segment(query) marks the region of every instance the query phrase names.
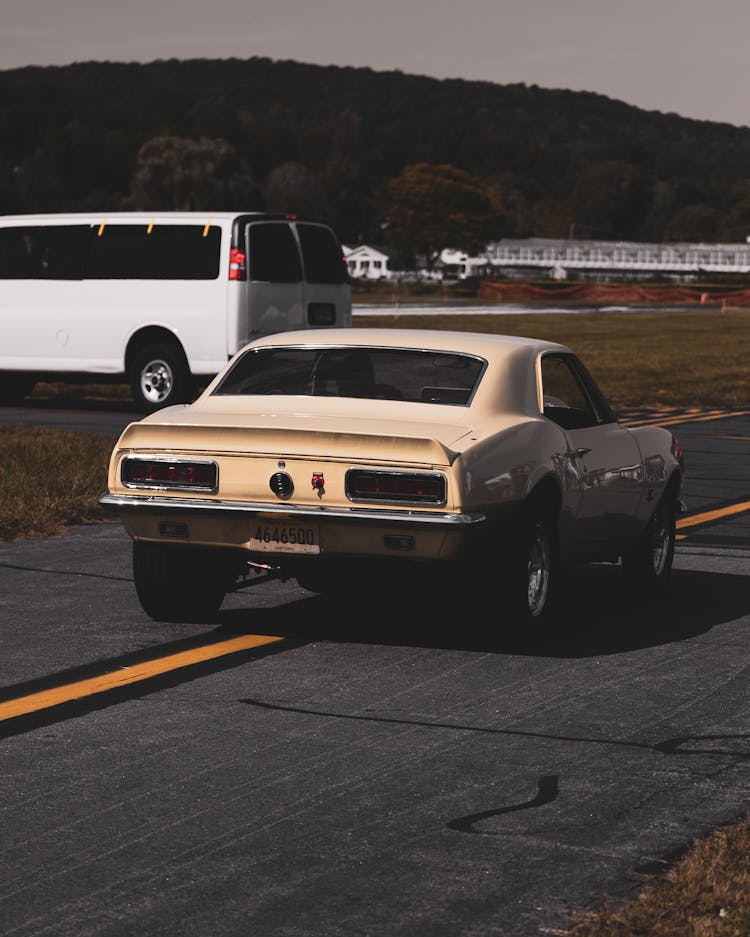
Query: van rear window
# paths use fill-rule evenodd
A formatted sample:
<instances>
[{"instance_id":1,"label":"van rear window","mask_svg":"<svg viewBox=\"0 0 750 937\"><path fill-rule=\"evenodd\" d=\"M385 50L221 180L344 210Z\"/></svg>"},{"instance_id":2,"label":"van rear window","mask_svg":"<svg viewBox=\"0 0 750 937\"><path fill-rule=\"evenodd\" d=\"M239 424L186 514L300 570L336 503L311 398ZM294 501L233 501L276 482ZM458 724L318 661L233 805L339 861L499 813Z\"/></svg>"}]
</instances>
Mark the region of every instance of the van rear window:
<instances>
[{"instance_id":1,"label":"van rear window","mask_svg":"<svg viewBox=\"0 0 750 937\"><path fill-rule=\"evenodd\" d=\"M348 276L347 271L343 258L343 252L333 233L329 228L320 225L297 223L297 229L302 250L306 281L311 283L324 284L336 284L346 282Z\"/></svg>"},{"instance_id":2,"label":"van rear window","mask_svg":"<svg viewBox=\"0 0 750 937\"><path fill-rule=\"evenodd\" d=\"M248 226L248 259L250 279L254 281L282 283L299 283L302 279L302 273L297 245L292 231L288 223L255 223Z\"/></svg>"},{"instance_id":3,"label":"van rear window","mask_svg":"<svg viewBox=\"0 0 750 937\"><path fill-rule=\"evenodd\" d=\"M217 279L219 272L221 231L218 226L156 224L152 227L145 225L106 225L92 230L91 246L85 276L92 279L203 280Z\"/></svg>"}]
</instances>

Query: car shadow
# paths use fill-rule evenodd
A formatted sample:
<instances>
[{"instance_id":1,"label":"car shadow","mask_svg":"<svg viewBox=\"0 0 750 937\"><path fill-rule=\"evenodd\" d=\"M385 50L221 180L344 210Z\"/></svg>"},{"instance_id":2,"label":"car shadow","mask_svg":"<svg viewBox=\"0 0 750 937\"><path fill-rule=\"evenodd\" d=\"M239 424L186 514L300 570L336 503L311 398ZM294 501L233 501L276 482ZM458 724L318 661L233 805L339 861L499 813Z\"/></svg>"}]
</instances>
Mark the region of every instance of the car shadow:
<instances>
[{"instance_id":1,"label":"car shadow","mask_svg":"<svg viewBox=\"0 0 750 937\"><path fill-rule=\"evenodd\" d=\"M337 600L311 593L272 608L220 610L216 623L220 631L247 631L280 635L295 642L305 643L319 640L545 656L577 658L615 654L693 638L750 613L750 577L718 573L674 570L668 593L662 598L647 597L627 589L618 566L598 565L572 570L565 581L553 627L542 636L514 629L502 610L502 595L498 595L497 609L480 603L470 589L434 596L415 593L392 593L381 583L375 585L372 593Z\"/></svg>"}]
</instances>

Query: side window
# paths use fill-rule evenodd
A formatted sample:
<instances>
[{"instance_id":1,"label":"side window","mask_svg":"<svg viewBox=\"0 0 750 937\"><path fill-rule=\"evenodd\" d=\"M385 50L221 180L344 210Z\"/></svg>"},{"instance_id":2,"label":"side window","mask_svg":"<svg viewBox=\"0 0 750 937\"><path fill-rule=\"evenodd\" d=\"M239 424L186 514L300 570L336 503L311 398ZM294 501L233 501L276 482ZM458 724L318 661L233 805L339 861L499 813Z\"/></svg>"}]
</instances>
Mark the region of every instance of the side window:
<instances>
[{"instance_id":1,"label":"side window","mask_svg":"<svg viewBox=\"0 0 750 937\"><path fill-rule=\"evenodd\" d=\"M346 282L347 274L341 247L331 229L322 225L298 223L297 228L301 246L306 280L311 283L322 284L334 284Z\"/></svg>"},{"instance_id":2,"label":"side window","mask_svg":"<svg viewBox=\"0 0 750 937\"><path fill-rule=\"evenodd\" d=\"M284 222L278 223L257 223L249 225L247 231L249 280L282 283L299 283L302 279L302 272L296 240L290 226Z\"/></svg>"},{"instance_id":3,"label":"side window","mask_svg":"<svg viewBox=\"0 0 750 937\"><path fill-rule=\"evenodd\" d=\"M574 366L592 402L600 421L606 423L617 422L617 418L611 408L606 398L587 369L578 358L574 358Z\"/></svg>"},{"instance_id":4,"label":"side window","mask_svg":"<svg viewBox=\"0 0 750 937\"><path fill-rule=\"evenodd\" d=\"M221 229L217 226L190 225L146 224L135 225L106 224L91 227L91 248L86 271L87 279L201 280L216 279L219 272Z\"/></svg>"},{"instance_id":5,"label":"side window","mask_svg":"<svg viewBox=\"0 0 750 937\"><path fill-rule=\"evenodd\" d=\"M89 225L46 225L42 226L9 227L0 230L0 279L29 279L74 280L82 278L90 233Z\"/></svg>"},{"instance_id":6,"label":"side window","mask_svg":"<svg viewBox=\"0 0 750 937\"><path fill-rule=\"evenodd\" d=\"M598 421L596 414L581 381L566 358L561 356L547 355L542 358L541 365L544 415L566 429L575 429L596 425Z\"/></svg>"}]
</instances>

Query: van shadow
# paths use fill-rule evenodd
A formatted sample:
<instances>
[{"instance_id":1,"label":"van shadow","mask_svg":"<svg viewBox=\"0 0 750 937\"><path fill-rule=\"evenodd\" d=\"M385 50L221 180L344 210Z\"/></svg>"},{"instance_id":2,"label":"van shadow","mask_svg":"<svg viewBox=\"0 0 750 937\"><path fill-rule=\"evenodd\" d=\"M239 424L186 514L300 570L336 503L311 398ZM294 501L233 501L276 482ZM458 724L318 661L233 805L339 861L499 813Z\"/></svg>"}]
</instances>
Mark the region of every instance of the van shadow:
<instances>
[{"instance_id":1,"label":"van shadow","mask_svg":"<svg viewBox=\"0 0 750 937\"><path fill-rule=\"evenodd\" d=\"M635 593L624 585L620 568L596 564L568 572L554 625L544 637L515 630L503 614L500 590L496 607L481 604L469 587L433 596L418 592L389 592L388 583L374 583L372 593L337 600L309 593L301 599L263 609L244 608L221 611L217 619L218 629L274 633L299 643L321 640L346 643L379 644L568 658L578 658L621 653L694 638L719 625L746 618L750 627L750 577L708 572L675 570L666 597L658 599Z\"/></svg>"}]
</instances>

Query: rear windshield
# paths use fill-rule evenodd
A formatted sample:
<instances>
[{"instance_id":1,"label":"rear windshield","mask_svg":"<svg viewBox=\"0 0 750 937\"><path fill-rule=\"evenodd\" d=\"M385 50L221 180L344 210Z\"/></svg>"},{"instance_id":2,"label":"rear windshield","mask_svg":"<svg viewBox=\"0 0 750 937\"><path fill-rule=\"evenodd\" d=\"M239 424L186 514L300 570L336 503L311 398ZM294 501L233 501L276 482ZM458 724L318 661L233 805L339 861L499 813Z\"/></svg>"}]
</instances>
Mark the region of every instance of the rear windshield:
<instances>
[{"instance_id":1,"label":"rear windshield","mask_svg":"<svg viewBox=\"0 0 750 937\"><path fill-rule=\"evenodd\" d=\"M287 395L349 397L460 405L468 405L484 370L485 361L471 355L410 349L341 346L321 348L285 346L249 349L237 360L214 390L212 395Z\"/></svg>"}]
</instances>

